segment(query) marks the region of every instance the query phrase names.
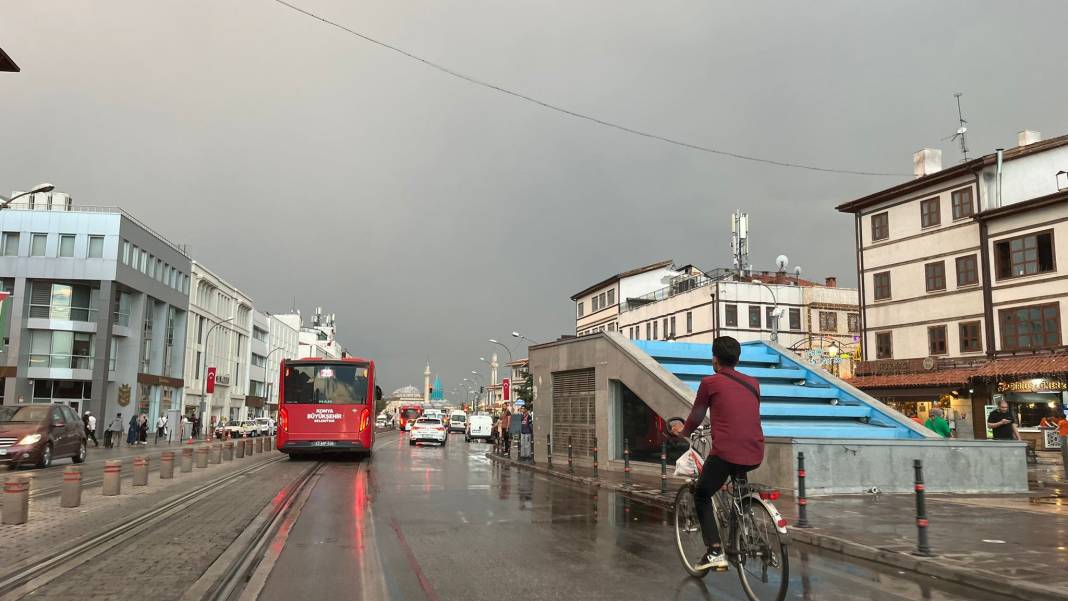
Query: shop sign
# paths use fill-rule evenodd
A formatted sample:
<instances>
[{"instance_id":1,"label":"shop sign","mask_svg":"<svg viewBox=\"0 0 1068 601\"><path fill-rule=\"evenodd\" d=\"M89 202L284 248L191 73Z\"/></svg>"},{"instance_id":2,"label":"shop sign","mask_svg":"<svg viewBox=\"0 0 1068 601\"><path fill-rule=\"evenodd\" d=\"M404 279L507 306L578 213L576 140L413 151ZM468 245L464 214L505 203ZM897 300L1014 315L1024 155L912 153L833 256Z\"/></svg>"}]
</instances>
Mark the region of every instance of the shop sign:
<instances>
[{"instance_id":1,"label":"shop sign","mask_svg":"<svg viewBox=\"0 0 1068 601\"><path fill-rule=\"evenodd\" d=\"M998 392L1019 392L1060 391L1068 390L1068 384L1064 380L1036 378L1009 382L998 382Z\"/></svg>"},{"instance_id":2,"label":"shop sign","mask_svg":"<svg viewBox=\"0 0 1068 601\"><path fill-rule=\"evenodd\" d=\"M837 365L841 363L843 357L848 358L849 354L833 355L829 355L822 349L812 349L804 351L802 356L805 361L812 365L823 367L831 365Z\"/></svg>"}]
</instances>

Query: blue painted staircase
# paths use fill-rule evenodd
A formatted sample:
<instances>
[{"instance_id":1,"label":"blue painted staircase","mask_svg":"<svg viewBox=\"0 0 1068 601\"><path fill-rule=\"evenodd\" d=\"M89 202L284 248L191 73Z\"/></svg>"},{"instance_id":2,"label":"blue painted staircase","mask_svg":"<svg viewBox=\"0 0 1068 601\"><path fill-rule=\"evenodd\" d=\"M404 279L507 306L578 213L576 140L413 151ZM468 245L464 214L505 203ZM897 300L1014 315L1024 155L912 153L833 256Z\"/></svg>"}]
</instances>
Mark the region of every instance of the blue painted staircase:
<instances>
[{"instance_id":1,"label":"blue painted staircase","mask_svg":"<svg viewBox=\"0 0 1068 601\"><path fill-rule=\"evenodd\" d=\"M839 386L834 378L824 370L801 362L791 353L782 351L763 342L743 342L739 371L760 380L762 398L761 413L764 436L807 438L894 439L921 439L933 436L923 429L912 425L907 418L871 397ZM702 378L712 375L711 344L632 340L633 344L690 387L696 390Z\"/></svg>"}]
</instances>

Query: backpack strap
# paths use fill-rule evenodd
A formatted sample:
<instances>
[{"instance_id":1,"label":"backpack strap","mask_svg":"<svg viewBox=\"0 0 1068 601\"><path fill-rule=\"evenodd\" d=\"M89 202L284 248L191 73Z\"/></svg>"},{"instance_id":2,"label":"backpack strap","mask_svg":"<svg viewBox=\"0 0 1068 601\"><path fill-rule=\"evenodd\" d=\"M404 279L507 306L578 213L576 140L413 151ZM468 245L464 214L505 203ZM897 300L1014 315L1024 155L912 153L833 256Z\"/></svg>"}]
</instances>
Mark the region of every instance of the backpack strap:
<instances>
[{"instance_id":1,"label":"backpack strap","mask_svg":"<svg viewBox=\"0 0 1068 601\"><path fill-rule=\"evenodd\" d=\"M742 385L751 392L759 403L761 399L760 392L749 383L742 379L735 376L728 372L724 371L725 372L718 372L717 375L722 375Z\"/></svg>"}]
</instances>

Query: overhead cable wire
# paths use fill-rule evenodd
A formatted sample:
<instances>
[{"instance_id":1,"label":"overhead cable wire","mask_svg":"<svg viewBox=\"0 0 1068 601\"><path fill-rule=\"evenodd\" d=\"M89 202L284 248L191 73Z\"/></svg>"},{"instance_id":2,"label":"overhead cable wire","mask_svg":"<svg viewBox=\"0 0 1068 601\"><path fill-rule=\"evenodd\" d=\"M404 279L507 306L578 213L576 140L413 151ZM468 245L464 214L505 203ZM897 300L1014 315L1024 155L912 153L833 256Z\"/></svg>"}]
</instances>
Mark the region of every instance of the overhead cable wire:
<instances>
[{"instance_id":1,"label":"overhead cable wire","mask_svg":"<svg viewBox=\"0 0 1068 601\"><path fill-rule=\"evenodd\" d=\"M905 173L883 172L823 167L819 166L758 157L700 145L641 130L562 107L465 74L355 30L283 0L272 0L275 2L299 13L416 61L436 70L474 85L508 95L553 111L627 133L702 152L747 161L783 167L830 173L871 176L901 177L911 175Z\"/></svg>"}]
</instances>

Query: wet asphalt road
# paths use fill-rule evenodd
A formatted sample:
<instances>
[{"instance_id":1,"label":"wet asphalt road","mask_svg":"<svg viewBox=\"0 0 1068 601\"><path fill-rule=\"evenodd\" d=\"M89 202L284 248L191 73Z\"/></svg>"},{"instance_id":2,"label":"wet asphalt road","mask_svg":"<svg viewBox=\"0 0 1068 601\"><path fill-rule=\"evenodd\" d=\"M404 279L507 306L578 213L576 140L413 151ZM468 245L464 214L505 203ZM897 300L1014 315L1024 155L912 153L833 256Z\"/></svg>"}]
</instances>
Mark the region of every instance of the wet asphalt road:
<instances>
[{"instance_id":1,"label":"wet asphalt road","mask_svg":"<svg viewBox=\"0 0 1068 601\"><path fill-rule=\"evenodd\" d=\"M300 511L275 542L276 557L259 598L270 601L296 598L416 601L461 600L705 600L745 599L733 571L696 580L684 573L675 552L668 512L606 492L578 487L526 471L500 466L484 457L489 446L453 436L445 447L410 447L403 433L380 433L371 461L332 460L324 464ZM998 598L931 579L913 577L795 545L791 559L792 577L789 598L822 601L865 599L876 601L924 599L988 601Z\"/></svg>"}]
</instances>

